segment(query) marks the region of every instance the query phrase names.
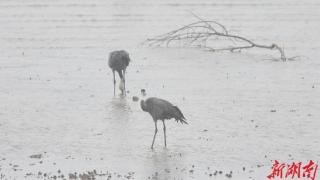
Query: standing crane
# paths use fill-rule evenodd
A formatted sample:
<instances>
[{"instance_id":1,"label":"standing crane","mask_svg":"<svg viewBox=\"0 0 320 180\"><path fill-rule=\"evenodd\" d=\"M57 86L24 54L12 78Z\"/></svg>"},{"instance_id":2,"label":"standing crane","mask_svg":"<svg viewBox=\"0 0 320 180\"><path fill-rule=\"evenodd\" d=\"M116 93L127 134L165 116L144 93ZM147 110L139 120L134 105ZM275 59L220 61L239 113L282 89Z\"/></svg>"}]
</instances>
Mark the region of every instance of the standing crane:
<instances>
[{"instance_id":1,"label":"standing crane","mask_svg":"<svg viewBox=\"0 0 320 180\"><path fill-rule=\"evenodd\" d=\"M109 67L111 68L113 73L114 91L114 96L115 94L115 86L116 82L115 77L115 71L117 71L121 80L120 79L119 89L120 89L122 94L125 95L126 91L125 86L125 75L126 69L129 64L130 60L129 53L124 50L120 50L118 51L114 51L109 54L109 58L108 63Z\"/></svg>"},{"instance_id":2,"label":"standing crane","mask_svg":"<svg viewBox=\"0 0 320 180\"><path fill-rule=\"evenodd\" d=\"M165 148L166 146L166 131L165 120L168 120L173 118L178 122L189 124L184 120L186 120L184 116L178 107L173 105L169 102L165 100L159 98L153 97L151 97L145 100L146 101L142 100L140 101L140 105L143 111L148 112L152 117L155 124L155 130L153 139L151 147L152 150L154 148L153 147L156 135L158 130L157 127L157 120L161 120L163 124L164 138Z\"/></svg>"}]
</instances>

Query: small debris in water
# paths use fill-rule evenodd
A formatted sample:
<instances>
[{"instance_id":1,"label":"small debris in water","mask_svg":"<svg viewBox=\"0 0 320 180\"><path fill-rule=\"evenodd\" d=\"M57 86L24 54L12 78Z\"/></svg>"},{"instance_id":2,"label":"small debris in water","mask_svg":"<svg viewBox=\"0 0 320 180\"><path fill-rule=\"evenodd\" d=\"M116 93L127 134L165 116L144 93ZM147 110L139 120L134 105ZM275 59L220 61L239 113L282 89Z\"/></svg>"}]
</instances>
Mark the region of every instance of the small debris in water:
<instances>
[{"instance_id":1,"label":"small debris in water","mask_svg":"<svg viewBox=\"0 0 320 180\"><path fill-rule=\"evenodd\" d=\"M31 155L30 158L35 158L39 159L42 158L42 154L33 154L35 155Z\"/></svg>"},{"instance_id":2,"label":"small debris in water","mask_svg":"<svg viewBox=\"0 0 320 180\"><path fill-rule=\"evenodd\" d=\"M135 96L134 97L133 95L132 100L135 102L139 101L139 97Z\"/></svg>"},{"instance_id":3,"label":"small debris in water","mask_svg":"<svg viewBox=\"0 0 320 180\"><path fill-rule=\"evenodd\" d=\"M270 110L270 112L276 112L276 110Z\"/></svg>"},{"instance_id":4,"label":"small debris in water","mask_svg":"<svg viewBox=\"0 0 320 180\"><path fill-rule=\"evenodd\" d=\"M230 171L229 175L228 173L224 175L227 177L230 178L232 177L232 171Z\"/></svg>"},{"instance_id":5,"label":"small debris in water","mask_svg":"<svg viewBox=\"0 0 320 180\"><path fill-rule=\"evenodd\" d=\"M74 174L69 173L69 179L77 179L77 176Z\"/></svg>"}]
</instances>

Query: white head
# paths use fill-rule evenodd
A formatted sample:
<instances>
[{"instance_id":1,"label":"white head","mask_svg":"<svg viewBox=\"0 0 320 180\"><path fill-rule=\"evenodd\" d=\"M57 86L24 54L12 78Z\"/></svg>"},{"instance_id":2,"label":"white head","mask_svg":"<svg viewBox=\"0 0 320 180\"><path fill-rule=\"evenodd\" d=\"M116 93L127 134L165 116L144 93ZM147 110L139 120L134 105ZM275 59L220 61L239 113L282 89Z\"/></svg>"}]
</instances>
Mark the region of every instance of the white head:
<instances>
[{"instance_id":1,"label":"white head","mask_svg":"<svg viewBox=\"0 0 320 180\"><path fill-rule=\"evenodd\" d=\"M145 89L141 89L141 94L142 96L146 96L146 90Z\"/></svg>"},{"instance_id":2,"label":"white head","mask_svg":"<svg viewBox=\"0 0 320 180\"><path fill-rule=\"evenodd\" d=\"M145 103L144 99L146 94L146 90L145 89L141 89L141 93L142 97L141 96L140 106L143 111L147 111L146 103Z\"/></svg>"}]
</instances>

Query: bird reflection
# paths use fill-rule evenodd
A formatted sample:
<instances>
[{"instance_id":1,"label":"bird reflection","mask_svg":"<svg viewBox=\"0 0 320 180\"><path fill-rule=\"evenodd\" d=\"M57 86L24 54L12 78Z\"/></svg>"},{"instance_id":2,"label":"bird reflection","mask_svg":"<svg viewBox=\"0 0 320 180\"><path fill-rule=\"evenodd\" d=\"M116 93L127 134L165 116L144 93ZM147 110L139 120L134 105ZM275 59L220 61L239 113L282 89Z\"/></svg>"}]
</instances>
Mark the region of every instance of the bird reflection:
<instances>
[{"instance_id":1,"label":"bird reflection","mask_svg":"<svg viewBox=\"0 0 320 180\"><path fill-rule=\"evenodd\" d=\"M106 148L113 149L113 153L119 155L123 156L127 156L129 151L128 151L131 146L132 148L132 142L130 138L130 124L129 122L131 118L132 120L132 111L130 106L126 99L127 98L119 98L113 97L115 98L110 99L109 103L106 105L104 135L108 138Z\"/></svg>"},{"instance_id":2,"label":"bird reflection","mask_svg":"<svg viewBox=\"0 0 320 180\"><path fill-rule=\"evenodd\" d=\"M126 99L127 98L120 96L122 97L116 98L112 98L112 99L109 104L108 109L109 109L109 113L107 113L111 116L109 117L112 121L116 121L118 123L125 122L129 120L132 112L130 107Z\"/></svg>"},{"instance_id":3,"label":"bird reflection","mask_svg":"<svg viewBox=\"0 0 320 180\"><path fill-rule=\"evenodd\" d=\"M183 179L184 175L181 171L181 167L184 167L184 157L180 155L182 153L177 153L165 148L162 149L158 149L157 151L153 150L150 150L151 154L152 152L150 165L147 165L152 168L150 169L152 173L152 174L150 178L152 179L165 180L173 179L178 178L178 177ZM147 173L150 174L150 172Z\"/></svg>"}]
</instances>

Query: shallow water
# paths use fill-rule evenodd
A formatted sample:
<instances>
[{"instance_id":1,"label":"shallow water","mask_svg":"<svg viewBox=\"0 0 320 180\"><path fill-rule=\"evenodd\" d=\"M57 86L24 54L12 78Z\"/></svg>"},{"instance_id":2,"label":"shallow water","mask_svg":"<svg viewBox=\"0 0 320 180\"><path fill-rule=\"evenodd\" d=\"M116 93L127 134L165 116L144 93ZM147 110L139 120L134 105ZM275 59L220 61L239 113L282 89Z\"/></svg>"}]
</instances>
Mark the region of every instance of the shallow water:
<instances>
[{"instance_id":1,"label":"shallow water","mask_svg":"<svg viewBox=\"0 0 320 180\"><path fill-rule=\"evenodd\" d=\"M88 2L78 0L58 1L0 1L0 54L0 100L0 174L9 179L39 179L77 172L82 173L95 170L111 175L113 179L128 179L211 179L215 170L224 172L213 176L220 179L227 178L225 174L231 171L233 179L263 179L269 174L273 159L285 162L314 160L318 161L320 156L319 135L320 83L319 42L318 32L320 15L318 11L320 4L316 1L258 1L221 1L213 2L202 0L196 3L188 0L180 1L107 1L97 0ZM288 56L302 56L299 60L285 63L268 60L270 51L264 51L266 55L256 54L254 50L244 53L210 53L195 49L165 48L154 49L138 46L143 40L197 20L187 11L191 11L204 18L217 20L227 26L231 32L245 36L262 43L276 42L284 46ZM141 88L145 88L148 96L154 96L166 99L179 106L187 118L189 125L178 124L172 120L167 122L168 149L163 148L163 133L159 130L154 151L150 149L154 128L151 117L140 109L139 102L132 102L132 96L139 96ZM108 52L116 49L126 49L130 54L132 60L127 73L127 97L113 96L112 74L107 65ZM43 154L41 159L29 158L35 154Z\"/></svg>"}]
</instances>

